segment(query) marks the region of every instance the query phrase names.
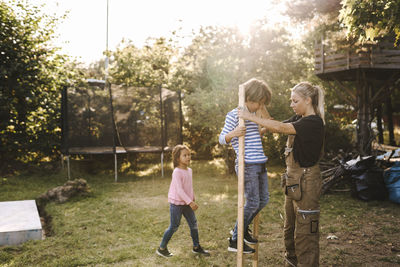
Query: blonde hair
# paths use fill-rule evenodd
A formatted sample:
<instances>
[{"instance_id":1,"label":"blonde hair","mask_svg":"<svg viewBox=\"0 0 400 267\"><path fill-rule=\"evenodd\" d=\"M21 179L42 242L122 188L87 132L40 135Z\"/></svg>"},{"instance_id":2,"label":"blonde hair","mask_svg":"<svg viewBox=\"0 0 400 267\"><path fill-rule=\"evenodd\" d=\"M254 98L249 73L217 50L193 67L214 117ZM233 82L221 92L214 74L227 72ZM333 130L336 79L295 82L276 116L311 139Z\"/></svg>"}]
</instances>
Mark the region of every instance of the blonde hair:
<instances>
[{"instance_id":1,"label":"blonde hair","mask_svg":"<svg viewBox=\"0 0 400 267\"><path fill-rule=\"evenodd\" d=\"M268 105L271 101L272 93L269 87L265 81L259 80L255 78L252 78L243 84L245 91L245 101L249 101L258 102L264 98L265 98L265 104Z\"/></svg>"},{"instance_id":2,"label":"blonde hair","mask_svg":"<svg viewBox=\"0 0 400 267\"><path fill-rule=\"evenodd\" d=\"M174 168L178 167L180 162L179 161L180 155L182 150L186 150L185 149L190 152L189 148L185 145L177 145L173 148L172 153L173 164Z\"/></svg>"},{"instance_id":3,"label":"blonde hair","mask_svg":"<svg viewBox=\"0 0 400 267\"><path fill-rule=\"evenodd\" d=\"M323 89L308 82L301 82L293 87L291 90L293 92L304 98L310 97L314 111L324 122L325 124L324 115L324 93Z\"/></svg>"}]
</instances>

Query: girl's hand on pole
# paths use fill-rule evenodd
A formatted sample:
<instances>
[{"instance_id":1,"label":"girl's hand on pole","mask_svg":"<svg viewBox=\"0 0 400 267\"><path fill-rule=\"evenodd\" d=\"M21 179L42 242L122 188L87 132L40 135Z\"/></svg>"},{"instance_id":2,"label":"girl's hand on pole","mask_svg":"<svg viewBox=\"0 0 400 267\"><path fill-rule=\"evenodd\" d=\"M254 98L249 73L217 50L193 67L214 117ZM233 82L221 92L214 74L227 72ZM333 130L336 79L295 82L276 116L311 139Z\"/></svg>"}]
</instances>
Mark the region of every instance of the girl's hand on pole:
<instances>
[{"instance_id":1,"label":"girl's hand on pole","mask_svg":"<svg viewBox=\"0 0 400 267\"><path fill-rule=\"evenodd\" d=\"M232 138L237 137L244 136L246 132L246 127L244 126L238 127L240 126L238 126L227 134L226 133L225 140L227 143L231 142Z\"/></svg>"},{"instance_id":2,"label":"girl's hand on pole","mask_svg":"<svg viewBox=\"0 0 400 267\"><path fill-rule=\"evenodd\" d=\"M196 211L198 209L198 205L194 202L191 202L189 205L193 211Z\"/></svg>"}]
</instances>

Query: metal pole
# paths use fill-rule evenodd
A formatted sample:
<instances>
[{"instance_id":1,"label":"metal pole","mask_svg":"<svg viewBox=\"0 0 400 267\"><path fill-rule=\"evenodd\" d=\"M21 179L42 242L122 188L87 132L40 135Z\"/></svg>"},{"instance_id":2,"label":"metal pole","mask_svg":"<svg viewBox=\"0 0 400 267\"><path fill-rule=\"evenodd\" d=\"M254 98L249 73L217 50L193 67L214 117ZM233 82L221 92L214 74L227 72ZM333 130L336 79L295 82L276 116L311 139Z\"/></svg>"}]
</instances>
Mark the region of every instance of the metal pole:
<instances>
[{"instance_id":1,"label":"metal pole","mask_svg":"<svg viewBox=\"0 0 400 267\"><path fill-rule=\"evenodd\" d=\"M237 231L238 229L237 248L237 266L243 266L243 242L244 234L243 236L244 230L244 158L245 138L244 136L240 136L238 142L239 140L238 163L238 222L238 226ZM239 86L239 107L244 109L245 103L245 92L243 86ZM239 118L239 127L246 126L243 118Z\"/></svg>"},{"instance_id":2,"label":"metal pole","mask_svg":"<svg viewBox=\"0 0 400 267\"><path fill-rule=\"evenodd\" d=\"M67 155L67 166L68 180L70 180L70 157L71 156Z\"/></svg>"},{"instance_id":3,"label":"metal pole","mask_svg":"<svg viewBox=\"0 0 400 267\"><path fill-rule=\"evenodd\" d=\"M106 82L106 87L108 84L109 90L110 107L111 119L112 128L113 138L113 152L114 156L115 172L115 181L116 183L118 178L117 161L117 147L116 149L117 143L116 145L117 139L116 141L117 136L117 132L116 125L114 117L114 112L112 98L113 100L111 84L107 83Z\"/></svg>"},{"instance_id":4,"label":"metal pole","mask_svg":"<svg viewBox=\"0 0 400 267\"><path fill-rule=\"evenodd\" d=\"M182 94L180 90L179 90L178 94L179 98L179 110L180 126L180 131L179 136L180 140L179 141L180 144L183 144L183 135L182 131L183 127L183 120L182 103Z\"/></svg>"},{"instance_id":5,"label":"metal pole","mask_svg":"<svg viewBox=\"0 0 400 267\"><path fill-rule=\"evenodd\" d=\"M61 110L62 122L61 124L62 132L61 136L62 140L62 145L61 149L62 153L61 156L61 160L62 170L64 170L64 153L68 155L69 157L69 126L68 119L69 121L68 114L68 86L64 86L62 93L62 103Z\"/></svg>"},{"instance_id":6,"label":"metal pole","mask_svg":"<svg viewBox=\"0 0 400 267\"><path fill-rule=\"evenodd\" d=\"M115 169L114 168L115 174L115 181L116 183L118 178L118 174L117 165L118 167L117 158L117 154L115 151L114 155L114 159Z\"/></svg>"},{"instance_id":7,"label":"metal pole","mask_svg":"<svg viewBox=\"0 0 400 267\"><path fill-rule=\"evenodd\" d=\"M105 68L105 81L107 85L108 73L109 58L108 51L108 47L109 23L109 0L107 0L107 4L106 27L106 51Z\"/></svg>"},{"instance_id":8,"label":"metal pole","mask_svg":"<svg viewBox=\"0 0 400 267\"><path fill-rule=\"evenodd\" d=\"M65 155L61 154L61 170L64 170L64 156Z\"/></svg>"},{"instance_id":9,"label":"metal pole","mask_svg":"<svg viewBox=\"0 0 400 267\"><path fill-rule=\"evenodd\" d=\"M164 154L162 150L161 155L161 167L162 177L164 177L164 169L163 164Z\"/></svg>"},{"instance_id":10,"label":"metal pole","mask_svg":"<svg viewBox=\"0 0 400 267\"><path fill-rule=\"evenodd\" d=\"M161 141L161 165L162 177L164 177L163 168L163 154L166 143L165 141L164 128L164 117L163 106L162 89L162 85L160 85L160 93L159 91L160 97L160 119Z\"/></svg>"}]
</instances>

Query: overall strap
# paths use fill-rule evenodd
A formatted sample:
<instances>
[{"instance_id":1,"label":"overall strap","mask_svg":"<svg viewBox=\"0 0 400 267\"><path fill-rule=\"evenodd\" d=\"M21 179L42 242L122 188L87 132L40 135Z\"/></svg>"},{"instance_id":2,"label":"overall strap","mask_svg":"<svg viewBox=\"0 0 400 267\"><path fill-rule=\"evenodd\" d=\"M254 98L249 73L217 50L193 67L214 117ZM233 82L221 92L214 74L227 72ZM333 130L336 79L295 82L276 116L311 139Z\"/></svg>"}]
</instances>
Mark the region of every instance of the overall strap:
<instances>
[{"instance_id":1,"label":"overall strap","mask_svg":"<svg viewBox=\"0 0 400 267\"><path fill-rule=\"evenodd\" d=\"M292 153L294 141L295 135L289 135L286 143L285 152L285 156L288 156L291 151Z\"/></svg>"}]
</instances>

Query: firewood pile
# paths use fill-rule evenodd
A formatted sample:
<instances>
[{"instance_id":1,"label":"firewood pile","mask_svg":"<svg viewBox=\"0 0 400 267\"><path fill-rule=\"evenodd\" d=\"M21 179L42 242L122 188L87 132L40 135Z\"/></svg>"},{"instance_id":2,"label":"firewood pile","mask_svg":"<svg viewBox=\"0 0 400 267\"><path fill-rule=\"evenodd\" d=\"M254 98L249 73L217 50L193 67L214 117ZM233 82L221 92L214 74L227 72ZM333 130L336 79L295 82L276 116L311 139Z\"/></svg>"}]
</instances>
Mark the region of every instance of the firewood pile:
<instances>
[{"instance_id":1,"label":"firewood pile","mask_svg":"<svg viewBox=\"0 0 400 267\"><path fill-rule=\"evenodd\" d=\"M325 159L320 162L321 174L323 180L322 185L321 194L324 194L331 189L334 189L335 185L346 183L349 183L348 177L344 175L345 171L343 164L345 161L356 156L356 151L347 153L342 150L339 150L338 153L327 153L324 158Z\"/></svg>"}]
</instances>

